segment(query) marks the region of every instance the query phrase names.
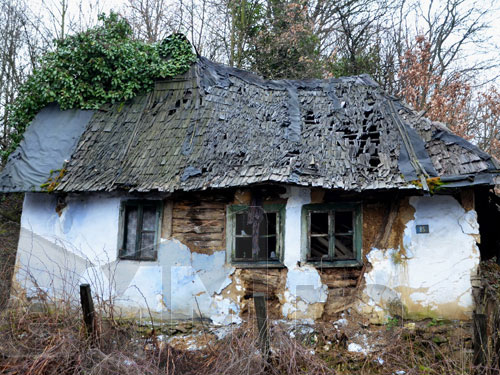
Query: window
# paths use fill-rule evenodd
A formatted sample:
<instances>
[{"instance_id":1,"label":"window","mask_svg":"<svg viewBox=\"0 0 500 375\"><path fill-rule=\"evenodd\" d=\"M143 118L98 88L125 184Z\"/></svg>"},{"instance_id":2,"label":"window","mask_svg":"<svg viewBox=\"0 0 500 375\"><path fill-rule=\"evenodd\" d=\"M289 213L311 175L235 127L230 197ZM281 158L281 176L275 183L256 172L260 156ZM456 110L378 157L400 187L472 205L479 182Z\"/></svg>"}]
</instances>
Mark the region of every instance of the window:
<instances>
[{"instance_id":1,"label":"window","mask_svg":"<svg viewBox=\"0 0 500 375\"><path fill-rule=\"evenodd\" d=\"M266 265L270 263L279 264L281 259L283 244L284 212L284 205L278 204L273 204L254 207L243 205L233 205L228 207L227 224L227 234L228 262L244 264L251 266Z\"/></svg>"},{"instance_id":2,"label":"window","mask_svg":"<svg viewBox=\"0 0 500 375\"><path fill-rule=\"evenodd\" d=\"M157 254L158 231L160 218L161 206L161 202L153 200L145 200L141 201L126 201L122 203L120 220L121 224L121 230L119 256L121 259L142 260L156 260Z\"/></svg>"},{"instance_id":3,"label":"window","mask_svg":"<svg viewBox=\"0 0 500 375\"><path fill-rule=\"evenodd\" d=\"M361 234L362 222L360 204L343 203L341 204L312 204L303 206L302 221L303 229L302 234L302 247L305 254L305 258L309 262L327 266L344 266L357 265L361 264Z\"/></svg>"}]
</instances>

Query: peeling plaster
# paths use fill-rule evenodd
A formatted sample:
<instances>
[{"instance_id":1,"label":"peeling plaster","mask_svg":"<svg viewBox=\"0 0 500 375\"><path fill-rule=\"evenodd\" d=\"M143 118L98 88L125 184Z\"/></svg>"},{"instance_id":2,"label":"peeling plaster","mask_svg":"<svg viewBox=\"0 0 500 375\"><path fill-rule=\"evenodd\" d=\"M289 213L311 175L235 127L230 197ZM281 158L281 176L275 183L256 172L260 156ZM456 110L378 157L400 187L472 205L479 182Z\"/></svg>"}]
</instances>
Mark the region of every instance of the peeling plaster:
<instances>
[{"instance_id":1,"label":"peeling plaster","mask_svg":"<svg viewBox=\"0 0 500 375\"><path fill-rule=\"evenodd\" d=\"M20 285L28 295L36 295L38 283L50 295L77 298L79 283L90 282L93 293L105 298L111 297L123 315L154 315L156 319L189 319L200 316L211 319L214 324L225 325L241 322L240 312L246 307L244 282L240 279L241 271L226 263L226 250L215 251L211 254L193 252L177 239L160 239L157 261L144 262L117 259L120 202L124 197L99 195L67 196L67 205L59 216L55 209L57 201L54 195L28 193L25 198L17 260L16 286ZM409 202L415 209L414 217L406 223L400 248L372 249L365 256L371 265L366 273L363 300L358 306L359 311L374 314L380 321L388 314L400 309L401 315L438 316L449 318L468 318L473 308L471 289L471 275L476 271L479 261L479 252L476 244L479 234L476 211L471 210L466 212L452 196L435 196L431 197L412 197ZM289 319L318 319L323 315L328 298L328 288L316 267L303 262L305 255L301 246L301 216L302 206L311 202L311 189L289 186L283 198L287 198L285 218L284 264L287 269L286 278L275 293L280 302L282 316ZM416 234L415 225L429 225L430 234Z\"/></svg>"},{"instance_id":2,"label":"peeling plaster","mask_svg":"<svg viewBox=\"0 0 500 375\"><path fill-rule=\"evenodd\" d=\"M222 296L222 291L232 283L231 276L236 269L225 263L226 251L216 251L211 255L195 253L175 239L169 240L162 239L158 249L158 260L153 262L143 262L117 259L120 198L96 195L83 198L70 196L66 199L67 205L60 216L55 212L56 198L52 195L27 193L25 199L21 223L22 227L17 257L18 271L16 275L17 284L34 295L37 285L43 285L49 295L59 298L78 295L79 283L90 283L94 294L106 300L111 297L116 307L126 314L145 314L150 312L162 319L191 318L200 314L211 319L216 324L239 323L239 298L232 295Z\"/></svg>"},{"instance_id":3,"label":"peeling plaster","mask_svg":"<svg viewBox=\"0 0 500 375\"><path fill-rule=\"evenodd\" d=\"M479 262L479 251L476 244L476 237L479 233L479 227L477 223L477 213L473 210L466 212L452 196L434 196L432 197L412 197L409 202L415 209L415 218L407 223L404 232L403 249L381 249L373 248L366 256L372 267L365 275L366 284L363 301L359 306L360 312L369 312L383 320L385 312L390 309L390 305L399 304L404 314L419 316L439 316L458 319L469 318L474 307L472 295L471 277L476 273ZM416 234L416 225L429 225L430 234Z\"/></svg>"},{"instance_id":4,"label":"peeling plaster","mask_svg":"<svg viewBox=\"0 0 500 375\"><path fill-rule=\"evenodd\" d=\"M301 241L301 218L302 206L311 202L311 194L309 189L296 187L290 187L287 193L288 198L286 207L284 264L288 268L286 284L286 288L280 299L282 306L282 313L284 317L296 319L307 318L317 319L322 315L327 298L327 293L328 289L326 285L322 284L320 274L314 266L310 265L301 265L302 256Z\"/></svg>"}]
</instances>

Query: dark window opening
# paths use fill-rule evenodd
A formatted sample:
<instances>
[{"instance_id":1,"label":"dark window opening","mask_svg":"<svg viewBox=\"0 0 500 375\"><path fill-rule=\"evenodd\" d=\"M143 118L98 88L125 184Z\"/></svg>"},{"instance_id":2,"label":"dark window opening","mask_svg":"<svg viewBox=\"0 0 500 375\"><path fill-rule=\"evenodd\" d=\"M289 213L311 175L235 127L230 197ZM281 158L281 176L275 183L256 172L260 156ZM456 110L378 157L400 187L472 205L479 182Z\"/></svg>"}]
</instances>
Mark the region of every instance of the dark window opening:
<instances>
[{"instance_id":1,"label":"dark window opening","mask_svg":"<svg viewBox=\"0 0 500 375\"><path fill-rule=\"evenodd\" d=\"M157 253L156 246L158 232L160 209L160 203L156 201L130 201L123 204L123 215L122 219L123 223L123 235L122 244L120 248L119 255L121 259L144 260L156 260Z\"/></svg>"},{"instance_id":2,"label":"dark window opening","mask_svg":"<svg viewBox=\"0 0 500 375\"><path fill-rule=\"evenodd\" d=\"M356 260L358 254L355 243L355 234L356 210L316 209L307 209L307 260L315 262L346 260Z\"/></svg>"},{"instance_id":3,"label":"dark window opening","mask_svg":"<svg viewBox=\"0 0 500 375\"><path fill-rule=\"evenodd\" d=\"M497 264L500 264L500 233L498 224L500 221L500 197L493 192L486 188L476 188L474 194L474 209L476 210L478 217L479 231L481 240L478 246L480 251L481 261L489 260L495 257Z\"/></svg>"},{"instance_id":4,"label":"dark window opening","mask_svg":"<svg viewBox=\"0 0 500 375\"><path fill-rule=\"evenodd\" d=\"M237 262L259 262L278 261L280 257L281 239L281 214L279 209L261 207L233 206L229 212L232 229L232 233L228 233L232 249L231 260Z\"/></svg>"}]
</instances>

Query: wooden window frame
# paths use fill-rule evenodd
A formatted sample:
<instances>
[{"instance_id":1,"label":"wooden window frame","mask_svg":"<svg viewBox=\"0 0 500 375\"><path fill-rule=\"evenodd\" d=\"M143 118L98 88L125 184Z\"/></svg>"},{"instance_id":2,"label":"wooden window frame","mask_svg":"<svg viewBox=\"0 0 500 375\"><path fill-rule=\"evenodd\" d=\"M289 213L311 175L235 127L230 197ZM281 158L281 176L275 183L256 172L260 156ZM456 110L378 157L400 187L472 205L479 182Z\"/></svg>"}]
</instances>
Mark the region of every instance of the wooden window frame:
<instances>
[{"instance_id":1,"label":"wooden window frame","mask_svg":"<svg viewBox=\"0 0 500 375\"><path fill-rule=\"evenodd\" d=\"M301 239L302 259L305 259L308 264L312 264L319 267L356 267L362 265L362 205L358 202L348 202L343 203L307 204L302 207L302 234ZM355 259L350 259L346 260L334 258L335 244L334 222L330 219L335 211L353 211L353 243ZM330 259L326 260L309 260L310 246L310 212L328 212L329 224L329 229L328 233L329 239L329 252ZM330 241L331 237L334 241Z\"/></svg>"},{"instance_id":2,"label":"wooden window frame","mask_svg":"<svg viewBox=\"0 0 500 375\"><path fill-rule=\"evenodd\" d=\"M250 206L248 205L230 205L227 207L226 220L226 238L227 248L226 259L227 263L239 268L280 268L284 267L283 262L285 223L285 204L263 204L262 207L266 213L276 213L277 220L278 222L276 227L277 259L275 260L239 260L234 258L236 247L236 236L235 232L236 228L236 218L235 214L247 211Z\"/></svg>"},{"instance_id":3,"label":"wooden window frame","mask_svg":"<svg viewBox=\"0 0 500 375\"><path fill-rule=\"evenodd\" d=\"M159 200L147 200L144 199L140 200L126 200L122 201L120 206L119 223L118 248L118 259L121 260L150 261L156 261L158 257L158 248L161 226L161 215L163 207L163 201ZM140 247L139 249L142 238L142 214L144 205L150 205L154 204L156 209L155 228L153 257L143 257ZM136 233L135 250L134 255L126 256L124 246L126 239L126 231L125 227L126 223L126 211L127 207L138 207L138 216Z\"/></svg>"}]
</instances>

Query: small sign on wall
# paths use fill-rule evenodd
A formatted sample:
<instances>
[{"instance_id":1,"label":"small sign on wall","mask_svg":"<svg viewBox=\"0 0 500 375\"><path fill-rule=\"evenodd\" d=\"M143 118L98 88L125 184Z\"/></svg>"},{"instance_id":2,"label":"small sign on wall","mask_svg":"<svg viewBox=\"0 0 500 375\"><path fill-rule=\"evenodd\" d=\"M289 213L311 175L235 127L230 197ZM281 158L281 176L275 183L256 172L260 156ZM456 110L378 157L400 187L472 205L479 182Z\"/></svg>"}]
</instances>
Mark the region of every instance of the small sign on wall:
<instances>
[{"instance_id":1,"label":"small sign on wall","mask_svg":"<svg viewBox=\"0 0 500 375\"><path fill-rule=\"evenodd\" d=\"M429 225L425 224L426 225L416 225L416 233L419 234L424 234L429 233Z\"/></svg>"}]
</instances>

